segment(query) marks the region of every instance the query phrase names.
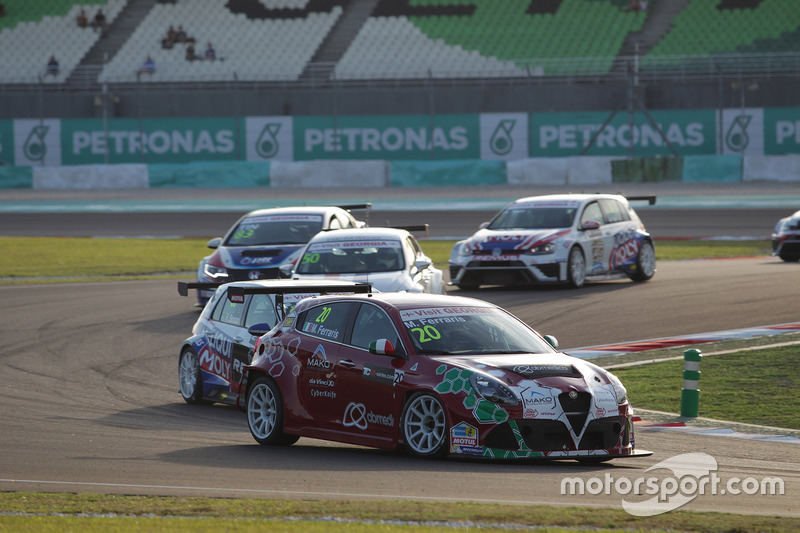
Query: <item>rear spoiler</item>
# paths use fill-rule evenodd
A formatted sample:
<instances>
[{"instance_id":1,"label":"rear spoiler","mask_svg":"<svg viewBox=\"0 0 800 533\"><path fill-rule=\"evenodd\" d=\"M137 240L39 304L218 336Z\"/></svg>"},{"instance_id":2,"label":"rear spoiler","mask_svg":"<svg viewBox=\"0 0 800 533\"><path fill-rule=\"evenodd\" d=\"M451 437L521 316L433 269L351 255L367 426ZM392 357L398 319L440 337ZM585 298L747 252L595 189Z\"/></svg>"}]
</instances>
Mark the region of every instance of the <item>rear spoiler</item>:
<instances>
[{"instance_id":1,"label":"rear spoiler","mask_svg":"<svg viewBox=\"0 0 800 533\"><path fill-rule=\"evenodd\" d=\"M429 224L424 224L420 225L398 226L390 226L394 229L404 230L410 232L424 232L427 237L429 234Z\"/></svg>"},{"instance_id":2,"label":"rear spoiler","mask_svg":"<svg viewBox=\"0 0 800 533\"><path fill-rule=\"evenodd\" d=\"M188 291L191 289L208 290L212 290L217 288L223 284L223 282L178 282L178 293L182 296L188 296Z\"/></svg>"},{"instance_id":3,"label":"rear spoiler","mask_svg":"<svg viewBox=\"0 0 800 533\"><path fill-rule=\"evenodd\" d=\"M365 203L363 204L351 204L339 205L335 206L347 211L356 210L370 210L372 203Z\"/></svg>"},{"instance_id":4,"label":"rear spoiler","mask_svg":"<svg viewBox=\"0 0 800 533\"><path fill-rule=\"evenodd\" d=\"M625 198L629 201L647 201L649 205L655 205L656 203L657 196L653 195L648 195L650 196L630 196Z\"/></svg>"},{"instance_id":5,"label":"rear spoiler","mask_svg":"<svg viewBox=\"0 0 800 533\"><path fill-rule=\"evenodd\" d=\"M228 299L234 303L243 303L245 295L258 294L275 294L275 307L281 321L285 318L284 295L289 294L325 295L331 293L357 294L372 293L372 288L371 284L363 283L358 283L351 285L329 285L303 286L297 285L286 287L241 287L233 286L228 289Z\"/></svg>"}]
</instances>

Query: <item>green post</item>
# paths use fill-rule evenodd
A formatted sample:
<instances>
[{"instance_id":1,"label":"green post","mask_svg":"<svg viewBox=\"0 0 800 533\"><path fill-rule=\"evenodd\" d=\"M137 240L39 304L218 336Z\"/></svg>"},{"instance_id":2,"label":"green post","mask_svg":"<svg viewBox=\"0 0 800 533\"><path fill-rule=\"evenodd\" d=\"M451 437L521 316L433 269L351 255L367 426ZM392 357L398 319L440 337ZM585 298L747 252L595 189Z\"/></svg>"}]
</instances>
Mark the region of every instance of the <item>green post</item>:
<instances>
[{"instance_id":1,"label":"green post","mask_svg":"<svg viewBox=\"0 0 800 533\"><path fill-rule=\"evenodd\" d=\"M680 415L683 417L697 417L699 413L699 395L700 363L702 358L701 351L694 349L689 349L684 352L685 367L683 373L684 383L681 398L681 410Z\"/></svg>"}]
</instances>

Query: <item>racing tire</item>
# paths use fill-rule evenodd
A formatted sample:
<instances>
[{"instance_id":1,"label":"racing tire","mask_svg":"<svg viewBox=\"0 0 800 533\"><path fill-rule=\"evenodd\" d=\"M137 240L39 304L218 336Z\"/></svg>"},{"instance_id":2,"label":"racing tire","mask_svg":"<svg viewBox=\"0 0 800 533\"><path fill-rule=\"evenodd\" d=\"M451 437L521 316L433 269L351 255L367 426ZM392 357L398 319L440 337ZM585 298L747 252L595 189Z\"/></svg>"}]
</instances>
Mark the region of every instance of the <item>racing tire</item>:
<instances>
[{"instance_id":1,"label":"racing tire","mask_svg":"<svg viewBox=\"0 0 800 533\"><path fill-rule=\"evenodd\" d=\"M447 426L447 418L444 406L437 397L426 393L416 393L410 397L404 408L401 418L401 429L406 451L411 455L423 458L443 457L446 453L448 441Z\"/></svg>"},{"instance_id":2,"label":"racing tire","mask_svg":"<svg viewBox=\"0 0 800 533\"><path fill-rule=\"evenodd\" d=\"M248 392L247 399L247 420L250 431L255 440L263 445L291 445L300 438L295 435L289 435L282 433L284 417L282 396L278 387L274 380L262 376L256 380Z\"/></svg>"},{"instance_id":3,"label":"racing tire","mask_svg":"<svg viewBox=\"0 0 800 533\"><path fill-rule=\"evenodd\" d=\"M209 404L213 402L202 399L203 386L202 376L199 362L196 353L191 349L186 349L181 354L179 361L179 390L184 400L190 404Z\"/></svg>"},{"instance_id":4,"label":"racing tire","mask_svg":"<svg viewBox=\"0 0 800 533\"><path fill-rule=\"evenodd\" d=\"M779 254L780 259L784 261L785 262L796 262L800 261L800 255L796 254L782 253Z\"/></svg>"},{"instance_id":5,"label":"racing tire","mask_svg":"<svg viewBox=\"0 0 800 533\"><path fill-rule=\"evenodd\" d=\"M655 253L653 245L650 241L644 241L641 245L637 257L636 270L629 275L632 280L636 282L641 282L649 280L654 276L656 268Z\"/></svg>"},{"instance_id":6,"label":"racing tire","mask_svg":"<svg viewBox=\"0 0 800 533\"><path fill-rule=\"evenodd\" d=\"M582 251L577 245L570 250L567 265L567 283L570 288L580 288L585 284L586 278L586 261Z\"/></svg>"}]
</instances>

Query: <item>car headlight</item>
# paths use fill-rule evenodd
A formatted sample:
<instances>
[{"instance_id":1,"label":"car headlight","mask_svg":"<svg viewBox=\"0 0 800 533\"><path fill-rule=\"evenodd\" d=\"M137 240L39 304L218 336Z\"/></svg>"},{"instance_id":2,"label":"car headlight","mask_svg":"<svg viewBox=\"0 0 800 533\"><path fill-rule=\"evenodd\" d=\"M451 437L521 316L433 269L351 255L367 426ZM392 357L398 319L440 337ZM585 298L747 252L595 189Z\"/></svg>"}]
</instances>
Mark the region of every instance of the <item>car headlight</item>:
<instances>
[{"instance_id":1,"label":"car headlight","mask_svg":"<svg viewBox=\"0 0 800 533\"><path fill-rule=\"evenodd\" d=\"M614 389L614 390L618 404L621 404L627 401L627 391L622 383L614 374L608 373L607 375Z\"/></svg>"},{"instance_id":2,"label":"car headlight","mask_svg":"<svg viewBox=\"0 0 800 533\"><path fill-rule=\"evenodd\" d=\"M539 255L550 254L555 253L557 249L557 245L553 242L543 244L533 247L525 253L532 255Z\"/></svg>"},{"instance_id":3,"label":"car headlight","mask_svg":"<svg viewBox=\"0 0 800 533\"><path fill-rule=\"evenodd\" d=\"M215 266L207 263L204 267L204 274L209 277L213 279L224 277L228 277L228 272L226 268L222 267Z\"/></svg>"},{"instance_id":4,"label":"car headlight","mask_svg":"<svg viewBox=\"0 0 800 533\"><path fill-rule=\"evenodd\" d=\"M478 374L471 374L470 381L477 394L488 401L496 404L512 406L519 403L517 398L512 391L497 379L490 376Z\"/></svg>"}]
</instances>

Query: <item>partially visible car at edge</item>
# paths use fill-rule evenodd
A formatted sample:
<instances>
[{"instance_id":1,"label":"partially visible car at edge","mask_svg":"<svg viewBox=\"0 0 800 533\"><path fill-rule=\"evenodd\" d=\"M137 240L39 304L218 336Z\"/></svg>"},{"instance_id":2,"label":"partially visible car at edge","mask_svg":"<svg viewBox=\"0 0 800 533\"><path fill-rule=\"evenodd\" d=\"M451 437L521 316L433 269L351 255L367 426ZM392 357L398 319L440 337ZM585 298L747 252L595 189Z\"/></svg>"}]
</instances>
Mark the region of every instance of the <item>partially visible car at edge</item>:
<instances>
[{"instance_id":1,"label":"partially visible car at edge","mask_svg":"<svg viewBox=\"0 0 800 533\"><path fill-rule=\"evenodd\" d=\"M476 289L483 285L525 285L545 283L563 283L573 287L582 287L588 278L618 272L623 273L635 281L645 281L652 278L656 270L654 241L628 200L637 199L655 203L655 196L631 198L608 194L561 194L521 198L508 205L470 237L454 244L449 261L451 283L462 289Z\"/></svg>"},{"instance_id":2,"label":"partially visible car at edge","mask_svg":"<svg viewBox=\"0 0 800 533\"><path fill-rule=\"evenodd\" d=\"M258 339L252 364L245 367L246 397L240 396L239 406L245 408L251 435L262 445L290 445L302 436L386 449L403 448L412 455L422 457L451 455L503 459L536 458L597 462L652 454L635 448L633 412L625 387L613 374L589 362L557 351L555 338L544 337L505 310L482 300L455 296L414 293L381 293L322 297L302 300L277 327Z\"/></svg>"},{"instance_id":3,"label":"partially visible car at edge","mask_svg":"<svg viewBox=\"0 0 800 533\"><path fill-rule=\"evenodd\" d=\"M360 209L369 209L370 203L356 205L285 207L254 210L243 215L228 231L225 236L210 239L207 246L215 251L199 261L196 278L198 282L224 282L263 279L273 279L282 277L280 267L296 260L299 251L318 231L348 228L366 227L366 222L356 219L349 211ZM197 294L199 307L205 305L211 293L201 289Z\"/></svg>"},{"instance_id":4,"label":"partially visible car at edge","mask_svg":"<svg viewBox=\"0 0 800 533\"><path fill-rule=\"evenodd\" d=\"M800 258L800 209L790 216L779 220L772 235L772 242L773 254L779 257L784 261L789 262L797 262Z\"/></svg>"},{"instance_id":5,"label":"partially visible car at edge","mask_svg":"<svg viewBox=\"0 0 800 533\"><path fill-rule=\"evenodd\" d=\"M419 292L445 294L445 288L442 271L434 266L432 261L423 251L419 243L410 231L427 231L427 225L402 228L390 228L376 227L344 230L335 232L322 232L313 237L299 255L298 260L290 270L287 264L286 269L292 279L338 279L368 283L381 292Z\"/></svg>"},{"instance_id":6,"label":"partially visible car at edge","mask_svg":"<svg viewBox=\"0 0 800 533\"><path fill-rule=\"evenodd\" d=\"M178 282L178 293L187 297L190 289L213 291L212 296L192 328L192 335L183 341L179 351L178 368L179 390L186 403L210 403L217 402L235 404L238 395L244 366L250 364L256 340L276 325L302 299L322 294L347 294L369 292L373 289L367 285L350 282L326 281L294 281L282 279L272 280L233 282L225 284Z\"/></svg>"}]
</instances>

